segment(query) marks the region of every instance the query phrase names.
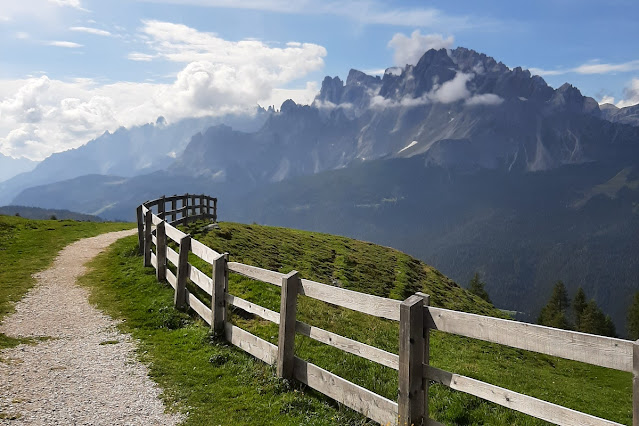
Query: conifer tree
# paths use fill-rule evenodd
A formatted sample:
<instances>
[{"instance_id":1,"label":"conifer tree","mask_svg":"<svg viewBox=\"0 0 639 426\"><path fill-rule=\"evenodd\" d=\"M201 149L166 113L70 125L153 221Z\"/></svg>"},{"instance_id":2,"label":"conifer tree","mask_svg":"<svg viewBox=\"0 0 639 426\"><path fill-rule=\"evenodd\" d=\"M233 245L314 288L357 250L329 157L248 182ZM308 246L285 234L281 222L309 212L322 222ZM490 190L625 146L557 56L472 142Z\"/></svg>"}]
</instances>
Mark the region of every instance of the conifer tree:
<instances>
[{"instance_id":1,"label":"conifer tree","mask_svg":"<svg viewBox=\"0 0 639 426\"><path fill-rule=\"evenodd\" d=\"M569 304L567 293L564 283L561 281L557 281L553 289L553 292L547 305L543 307L538 318L538 324L557 328L570 329L570 325L567 318L566 314Z\"/></svg>"},{"instance_id":2,"label":"conifer tree","mask_svg":"<svg viewBox=\"0 0 639 426\"><path fill-rule=\"evenodd\" d=\"M469 291L474 294L478 296L489 303L493 303L492 302L487 292L484 287L485 287L485 283L481 281L477 272L476 272L471 280L469 284Z\"/></svg>"},{"instance_id":3,"label":"conifer tree","mask_svg":"<svg viewBox=\"0 0 639 426\"><path fill-rule=\"evenodd\" d=\"M586 296L584 291L582 287L579 287L573 301L573 309L574 315L575 329L579 330L581 322L581 317L585 308L587 304Z\"/></svg>"},{"instance_id":4,"label":"conifer tree","mask_svg":"<svg viewBox=\"0 0 639 426\"><path fill-rule=\"evenodd\" d=\"M586 333L602 335L612 337L616 337L616 332L614 324L609 316L605 315L601 309L598 306L594 300L590 300L585 307L581 316L581 322L578 331Z\"/></svg>"}]
</instances>

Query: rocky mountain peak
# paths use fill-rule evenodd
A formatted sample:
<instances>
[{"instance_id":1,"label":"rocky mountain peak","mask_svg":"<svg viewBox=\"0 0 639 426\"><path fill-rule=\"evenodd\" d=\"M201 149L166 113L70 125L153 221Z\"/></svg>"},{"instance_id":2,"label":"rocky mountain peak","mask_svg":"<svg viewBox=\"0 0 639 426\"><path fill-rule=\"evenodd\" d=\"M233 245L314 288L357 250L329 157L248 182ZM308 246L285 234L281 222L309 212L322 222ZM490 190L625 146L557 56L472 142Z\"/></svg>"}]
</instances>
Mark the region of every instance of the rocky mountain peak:
<instances>
[{"instance_id":1,"label":"rocky mountain peak","mask_svg":"<svg viewBox=\"0 0 639 426\"><path fill-rule=\"evenodd\" d=\"M333 77L327 76L323 80L320 92L316 97L316 101L317 100L325 102L330 102L334 104L339 104L344 90L344 84L342 80L337 76Z\"/></svg>"}]
</instances>

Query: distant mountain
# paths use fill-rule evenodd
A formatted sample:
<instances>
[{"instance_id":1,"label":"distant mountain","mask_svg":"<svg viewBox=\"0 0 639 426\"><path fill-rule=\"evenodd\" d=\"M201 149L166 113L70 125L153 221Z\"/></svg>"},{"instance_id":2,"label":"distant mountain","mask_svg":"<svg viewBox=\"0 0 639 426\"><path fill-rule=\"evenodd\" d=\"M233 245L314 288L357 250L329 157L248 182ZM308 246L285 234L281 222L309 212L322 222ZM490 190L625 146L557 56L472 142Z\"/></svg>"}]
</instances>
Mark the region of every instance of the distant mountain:
<instances>
[{"instance_id":1,"label":"distant mountain","mask_svg":"<svg viewBox=\"0 0 639 426\"><path fill-rule=\"evenodd\" d=\"M548 170L568 164L617 161L637 154L639 129L595 117L602 114L596 101L582 95L578 89L568 84L554 90L540 77L520 68L511 69L487 56L464 48L459 48L448 52L444 49L427 51L415 66L388 69L382 78L370 76L352 69L345 83L338 78L326 77L312 106L297 105L291 100L285 102L278 113L273 114L257 132L247 133L227 128L214 128L194 137L174 166L174 171L223 180L228 173L241 170L248 180L277 182L291 177L344 167L354 162L383 158L404 157L427 154L427 161L433 165L459 167L469 170L485 168L524 172Z\"/></svg>"},{"instance_id":2,"label":"distant mountain","mask_svg":"<svg viewBox=\"0 0 639 426\"><path fill-rule=\"evenodd\" d=\"M49 209L44 209L35 207L15 206L2 206L0 209L0 215L17 216L29 219L42 220L46 220L54 217L58 220L69 220L99 222L103 222L102 218L96 216L83 214L67 210Z\"/></svg>"},{"instance_id":3,"label":"distant mountain","mask_svg":"<svg viewBox=\"0 0 639 426\"><path fill-rule=\"evenodd\" d=\"M30 160L26 158L18 158L18 159L0 154L0 182L4 181L13 177L21 173L28 172L32 170L37 166L38 162Z\"/></svg>"},{"instance_id":4,"label":"distant mountain","mask_svg":"<svg viewBox=\"0 0 639 426\"><path fill-rule=\"evenodd\" d=\"M639 104L622 108L619 108L614 105L610 104L605 104L600 106L601 113L601 117L609 121L627 124L635 126L639 126Z\"/></svg>"},{"instance_id":5,"label":"distant mountain","mask_svg":"<svg viewBox=\"0 0 639 426\"><path fill-rule=\"evenodd\" d=\"M238 128L253 132L262 125L269 113L261 108L257 108L254 113L249 114L185 119L168 125L163 117L159 117L156 122L127 129L121 128L112 133L108 132L78 148L54 154L44 160L31 172L22 174L0 184L0 204L9 202L22 190L31 187L60 181L90 174L115 175L129 177L148 173L167 168L182 152L192 135L214 124L229 123Z\"/></svg>"}]
</instances>

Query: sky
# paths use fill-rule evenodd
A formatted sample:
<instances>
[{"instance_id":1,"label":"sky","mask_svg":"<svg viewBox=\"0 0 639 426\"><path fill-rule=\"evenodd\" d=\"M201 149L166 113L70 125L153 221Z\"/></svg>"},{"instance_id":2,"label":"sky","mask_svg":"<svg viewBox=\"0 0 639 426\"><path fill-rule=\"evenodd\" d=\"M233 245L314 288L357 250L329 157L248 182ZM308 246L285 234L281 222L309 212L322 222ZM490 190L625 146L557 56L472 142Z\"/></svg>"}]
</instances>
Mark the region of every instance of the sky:
<instances>
[{"instance_id":1,"label":"sky","mask_svg":"<svg viewBox=\"0 0 639 426\"><path fill-rule=\"evenodd\" d=\"M40 160L55 152L77 147L107 131L153 122L160 115L172 123L182 118L248 111L258 105L279 107L288 97L299 103L311 103L327 74L345 79L351 67L380 75L387 67L414 64L428 48L453 48L461 46L487 54L510 67L522 66L543 77L553 88L569 81L586 95L621 107L639 104L639 3L635 0L540 0L533 2L490 0L483 1L317 0L0 0L0 154Z\"/></svg>"}]
</instances>

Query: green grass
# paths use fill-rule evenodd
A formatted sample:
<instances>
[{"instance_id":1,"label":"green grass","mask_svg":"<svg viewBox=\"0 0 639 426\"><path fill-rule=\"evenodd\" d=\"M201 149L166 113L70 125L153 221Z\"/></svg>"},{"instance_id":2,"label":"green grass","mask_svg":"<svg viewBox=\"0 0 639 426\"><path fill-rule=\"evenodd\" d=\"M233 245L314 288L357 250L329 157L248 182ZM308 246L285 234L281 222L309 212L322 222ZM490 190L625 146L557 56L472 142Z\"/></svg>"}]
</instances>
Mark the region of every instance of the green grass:
<instances>
[{"instance_id":1,"label":"green grass","mask_svg":"<svg viewBox=\"0 0 639 426\"><path fill-rule=\"evenodd\" d=\"M47 268L61 249L73 241L107 232L132 228L134 224L110 223L78 222L67 220L62 221L48 220L29 220L17 217L0 215L0 321L7 315L13 311L14 304L23 297L35 282L31 275ZM17 345L30 340L12 338L0 333L0 349Z\"/></svg>"},{"instance_id":2,"label":"green grass","mask_svg":"<svg viewBox=\"0 0 639 426\"><path fill-rule=\"evenodd\" d=\"M190 413L185 424L239 424L252 423L269 424L364 424L366 419L298 384L275 379L272 369L239 350L211 337L205 324L172 308L173 291L168 285L156 282L153 268L142 268L142 259L136 256L136 238L128 238L117 243L92 263L94 270L82 280L92 290L92 300L114 317L125 319L121 327L140 341L140 356L150 367L150 374L164 389L163 398L172 409ZM189 226L185 231L218 251L229 251L231 260L285 272L296 269L302 277L401 300L417 290L431 294L432 305L496 316L505 315L464 290L432 268L400 252L366 243L329 235L253 225L222 223L220 230L202 233L199 224ZM433 332L431 339L431 365L621 423L631 424L631 378L630 374L441 333ZM298 316L301 321L398 353L398 323L379 319L300 296L298 303ZM296 355L396 401L397 372L300 336L296 336ZM537 425L543 422L439 385L432 385L430 411L434 418L447 424ZM231 293L276 311L279 307L279 288L231 274L228 286ZM277 326L233 310L229 318L235 324L273 343L277 343ZM200 263L201 269L210 274L210 266Z\"/></svg>"}]
</instances>

